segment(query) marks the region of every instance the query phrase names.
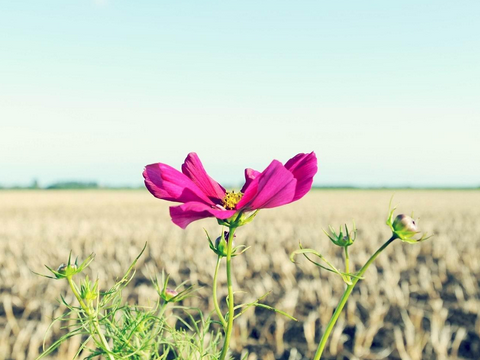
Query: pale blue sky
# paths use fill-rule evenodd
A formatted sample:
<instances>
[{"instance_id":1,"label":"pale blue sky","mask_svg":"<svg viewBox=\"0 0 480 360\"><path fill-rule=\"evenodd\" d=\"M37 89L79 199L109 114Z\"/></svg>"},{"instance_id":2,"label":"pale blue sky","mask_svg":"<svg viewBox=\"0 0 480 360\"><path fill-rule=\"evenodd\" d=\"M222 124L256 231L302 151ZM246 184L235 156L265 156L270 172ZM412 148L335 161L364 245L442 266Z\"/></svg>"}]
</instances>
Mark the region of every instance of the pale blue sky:
<instances>
[{"instance_id":1,"label":"pale blue sky","mask_svg":"<svg viewBox=\"0 0 480 360\"><path fill-rule=\"evenodd\" d=\"M112 185L140 185L143 166L153 162L165 162L178 168L189 151L197 151L210 175L226 184L241 184L245 166L261 170L274 158L284 161L299 152L316 151L320 164L315 184L451 186L480 185L480 1L258 1L148 1L0 0L0 184L28 183L37 177L43 185L60 180L93 180Z\"/></svg>"}]
</instances>

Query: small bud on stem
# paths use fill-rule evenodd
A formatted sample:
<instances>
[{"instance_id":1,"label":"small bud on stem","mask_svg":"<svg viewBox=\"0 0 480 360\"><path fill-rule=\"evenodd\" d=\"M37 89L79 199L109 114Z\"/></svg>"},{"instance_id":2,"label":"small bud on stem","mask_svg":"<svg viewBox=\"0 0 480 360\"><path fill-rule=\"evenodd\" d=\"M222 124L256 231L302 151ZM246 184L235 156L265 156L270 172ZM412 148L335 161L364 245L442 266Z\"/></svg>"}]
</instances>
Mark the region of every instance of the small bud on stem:
<instances>
[{"instance_id":1,"label":"small bud on stem","mask_svg":"<svg viewBox=\"0 0 480 360\"><path fill-rule=\"evenodd\" d=\"M417 226L415 220L414 220L409 216L404 214L401 214L397 215L392 225L395 231L407 231L415 233L417 232Z\"/></svg>"},{"instance_id":2,"label":"small bud on stem","mask_svg":"<svg viewBox=\"0 0 480 360\"><path fill-rule=\"evenodd\" d=\"M424 233L418 238L414 237L419 233L416 221L411 217L407 215L403 214L397 215L393 220L393 213L395 210L395 206L389 213L386 223L389 226L393 233L393 237L409 243L417 243L426 240L431 237Z\"/></svg>"}]
</instances>

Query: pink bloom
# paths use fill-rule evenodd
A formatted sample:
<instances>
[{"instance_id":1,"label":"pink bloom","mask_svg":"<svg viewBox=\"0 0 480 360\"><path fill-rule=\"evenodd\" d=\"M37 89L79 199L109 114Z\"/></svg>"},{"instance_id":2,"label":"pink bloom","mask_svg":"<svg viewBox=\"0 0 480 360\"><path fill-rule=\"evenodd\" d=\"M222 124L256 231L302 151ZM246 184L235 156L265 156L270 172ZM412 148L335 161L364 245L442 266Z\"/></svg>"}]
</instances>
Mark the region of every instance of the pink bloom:
<instances>
[{"instance_id":1,"label":"pink bloom","mask_svg":"<svg viewBox=\"0 0 480 360\"><path fill-rule=\"evenodd\" d=\"M184 204L170 207L170 214L173 222L182 228L194 221L209 217L225 220L240 212L247 212L260 209L276 207L290 203L303 197L311 188L314 176L317 171L317 161L315 153L306 154L300 153L287 161L285 165L276 160L272 161L262 173L251 169L245 169L245 183L240 193L228 192L208 175L196 153L189 153L182 167L182 172L162 163L147 165L143 173L147 189L157 198Z\"/></svg>"}]
</instances>

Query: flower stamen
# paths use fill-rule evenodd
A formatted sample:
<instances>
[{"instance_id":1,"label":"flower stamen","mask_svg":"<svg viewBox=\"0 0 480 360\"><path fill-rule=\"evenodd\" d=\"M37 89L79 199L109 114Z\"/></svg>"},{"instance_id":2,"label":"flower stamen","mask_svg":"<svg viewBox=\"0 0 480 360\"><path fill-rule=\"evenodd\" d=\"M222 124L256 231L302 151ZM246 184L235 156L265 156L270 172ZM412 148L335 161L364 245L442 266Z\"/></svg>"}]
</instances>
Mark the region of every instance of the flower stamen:
<instances>
[{"instance_id":1,"label":"flower stamen","mask_svg":"<svg viewBox=\"0 0 480 360\"><path fill-rule=\"evenodd\" d=\"M244 194L240 192L236 193L232 190L231 192L227 191L223 200L223 207L228 210L233 210L241 199L243 195Z\"/></svg>"}]
</instances>

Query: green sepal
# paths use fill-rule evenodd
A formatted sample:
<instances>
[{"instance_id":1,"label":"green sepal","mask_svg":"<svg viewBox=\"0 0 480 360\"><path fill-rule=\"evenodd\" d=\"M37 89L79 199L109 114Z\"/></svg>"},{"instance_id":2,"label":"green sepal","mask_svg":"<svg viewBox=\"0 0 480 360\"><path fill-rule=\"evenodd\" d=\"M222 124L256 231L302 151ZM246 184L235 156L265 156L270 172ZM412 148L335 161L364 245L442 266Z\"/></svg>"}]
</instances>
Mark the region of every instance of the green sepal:
<instances>
[{"instance_id":1,"label":"green sepal","mask_svg":"<svg viewBox=\"0 0 480 360\"><path fill-rule=\"evenodd\" d=\"M224 226L231 228L237 228L241 226L245 225L253 221L260 209L256 209L251 215L247 216L247 214L243 211L236 213L231 217L227 219L217 219L218 224Z\"/></svg>"},{"instance_id":2,"label":"green sepal","mask_svg":"<svg viewBox=\"0 0 480 360\"><path fill-rule=\"evenodd\" d=\"M410 244L414 244L425 241L434 236L432 235L427 236L426 232L425 234L424 232L419 239L416 239L407 237L403 238L399 237L399 239L403 242L409 243ZM414 233L416 234L420 233L418 232Z\"/></svg>"},{"instance_id":3,"label":"green sepal","mask_svg":"<svg viewBox=\"0 0 480 360\"><path fill-rule=\"evenodd\" d=\"M259 210L255 210L251 215L244 219L242 221L240 225L241 226L245 225L253 221L257 214L258 214Z\"/></svg>"}]
</instances>

